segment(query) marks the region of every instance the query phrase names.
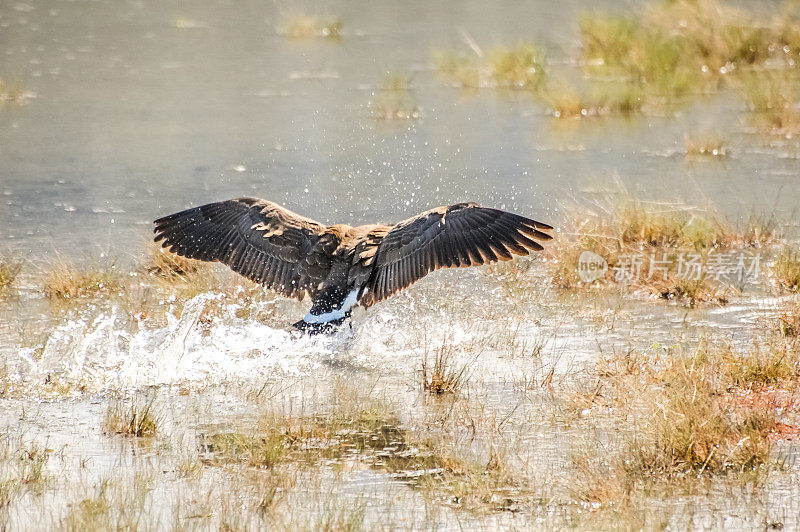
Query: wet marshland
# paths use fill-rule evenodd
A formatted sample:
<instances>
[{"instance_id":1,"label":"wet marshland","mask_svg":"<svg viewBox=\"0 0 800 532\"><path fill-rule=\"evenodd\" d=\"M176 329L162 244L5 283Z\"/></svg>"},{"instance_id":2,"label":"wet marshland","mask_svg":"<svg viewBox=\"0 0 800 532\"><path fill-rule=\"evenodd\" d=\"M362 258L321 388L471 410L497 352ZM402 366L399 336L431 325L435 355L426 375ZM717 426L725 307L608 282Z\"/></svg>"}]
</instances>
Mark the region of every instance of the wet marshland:
<instances>
[{"instance_id":1,"label":"wet marshland","mask_svg":"<svg viewBox=\"0 0 800 532\"><path fill-rule=\"evenodd\" d=\"M330 3L324 7L254 2L9 2L0 6L0 282L0 418L0 523L11 529L312 529L741 528L798 527L800 335L798 230L800 108L795 88L800 36L796 13L784 4L586 2ZM307 311L308 303L281 299L219 268L167 258L148 245L154 218L193 205L243 195L263 196L325 223L395 222L432 206L470 200L515 211L557 226L556 240L544 254L490 267L435 272L388 301L354 312L352 325L328 337L302 337L288 327ZM600 255L608 270L595 279L580 278L583 250ZM628 57L645 66L635 76L635 95L610 93L630 79ZM636 30L657 15L673 27L654 35ZM694 26L715 29L720 35L689 35ZM693 260L702 265L695 279L682 270ZM603 47L630 50L621 60ZM706 56L688 56L701 42Z\"/></svg>"}]
</instances>

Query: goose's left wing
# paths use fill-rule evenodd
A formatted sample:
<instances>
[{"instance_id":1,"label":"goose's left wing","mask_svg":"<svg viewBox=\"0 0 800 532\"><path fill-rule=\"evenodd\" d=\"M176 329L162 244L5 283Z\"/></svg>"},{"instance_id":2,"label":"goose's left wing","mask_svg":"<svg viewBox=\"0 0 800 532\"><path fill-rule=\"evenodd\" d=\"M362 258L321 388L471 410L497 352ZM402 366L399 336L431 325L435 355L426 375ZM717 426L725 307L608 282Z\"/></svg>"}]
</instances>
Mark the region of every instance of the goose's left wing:
<instances>
[{"instance_id":1,"label":"goose's left wing","mask_svg":"<svg viewBox=\"0 0 800 532\"><path fill-rule=\"evenodd\" d=\"M538 251L544 248L537 242L549 240L553 237L545 232L553 229L549 225L505 211L480 206L474 203L462 203L450 206L432 209L395 225L382 240L375 256L375 268L368 282L361 303L367 306L384 299L415 282L430 272L439 268L464 267L511 259L513 255L527 255L532 250Z\"/></svg>"}]
</instances>

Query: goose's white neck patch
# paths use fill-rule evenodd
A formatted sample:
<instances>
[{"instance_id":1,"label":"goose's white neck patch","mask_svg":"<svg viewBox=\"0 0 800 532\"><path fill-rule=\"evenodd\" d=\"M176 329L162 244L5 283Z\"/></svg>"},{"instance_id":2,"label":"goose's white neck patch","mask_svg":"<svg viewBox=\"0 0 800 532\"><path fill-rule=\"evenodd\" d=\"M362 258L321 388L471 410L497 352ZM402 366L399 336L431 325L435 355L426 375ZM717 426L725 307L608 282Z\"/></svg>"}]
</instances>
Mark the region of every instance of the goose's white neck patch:
<instances>
[{"instance_id":1,"label":"goose's white neck patch","mask_svg":"<svg viewBox=\"0 0 800 532\"><path fill-rule=\"evenodd\" d=\"M345 317L346 313L356 304L357 300L358 289L356 288L349 293L339 309L319 315L314 315L309 312L303 319L306 323L326 323L331 321L340 319Z\"/></svg>"}]
</instances>

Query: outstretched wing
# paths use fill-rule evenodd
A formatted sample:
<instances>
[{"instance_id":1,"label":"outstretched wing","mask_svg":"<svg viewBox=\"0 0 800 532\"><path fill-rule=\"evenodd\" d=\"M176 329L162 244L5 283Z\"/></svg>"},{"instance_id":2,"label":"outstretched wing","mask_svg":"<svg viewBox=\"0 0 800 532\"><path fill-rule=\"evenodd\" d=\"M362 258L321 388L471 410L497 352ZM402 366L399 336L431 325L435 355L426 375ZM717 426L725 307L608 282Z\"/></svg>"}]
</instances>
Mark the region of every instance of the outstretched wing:
<instances>
[{"instance_id":1,"label":"outstretched wing","mask_svg":"<svg viewBox=\"0 0 800 532\"><path fill-rule=\"evenodd\" d=\"M537 241L551 240L552 236L542 231L551 230L551 226L511 213L496 209L481 207L474 203L462 203L446 207L441 207L430 210L395 225L383 239L376 253L376 266L361 300L365 307L386 298L438 268L463 267L511 259L513 255L527 255L529 251L544 249Z\"/></svg>"},{"instance_id":2,"label":"outstretched wing","mask_svg":"<svg viewBox=\"0 0 800 532\"><path fill-rule=\"evenodd\" d=\"M312 292L325 277L330 266L330 259L317 246L325 228L323 224L301 216L273 202L255 198L239 198L210 204L189 209L155 220L155 242L163 241L162 246L184 257L206 261L219 261L246 277L291 297L302 299L307 291Z\"/></svg>"}]
</instances>

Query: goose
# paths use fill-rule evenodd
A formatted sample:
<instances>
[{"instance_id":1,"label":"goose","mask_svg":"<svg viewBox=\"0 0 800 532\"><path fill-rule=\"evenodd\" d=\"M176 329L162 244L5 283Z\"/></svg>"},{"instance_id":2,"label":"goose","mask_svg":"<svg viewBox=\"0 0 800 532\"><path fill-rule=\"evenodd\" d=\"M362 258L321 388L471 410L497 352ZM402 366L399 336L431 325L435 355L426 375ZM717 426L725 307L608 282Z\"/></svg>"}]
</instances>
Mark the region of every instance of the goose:
<instances>
[{"instance_id":1,"label":"goose","mask_svg":"<svg viewBox=\"0 0 800 532\"><path fill-rule=\"evenodd\" d=\"M409 286L429 273L440 268L457 268L509 260L514 256L544 249L539 242L551 240L551 226L516 214L468 202L433 208L393 225L372 224L354 227L343 224L326 225L295 213L276 203L259 198L243 197L193 207L155 220L154 240L170 251L186 258L223 263L236 272L283 295L301 300L308 294L313 304L305 317L292 325L297 329L312 334L334 331L348 319L355 305L367 308Z\"/></svg>"}]
</instances>

